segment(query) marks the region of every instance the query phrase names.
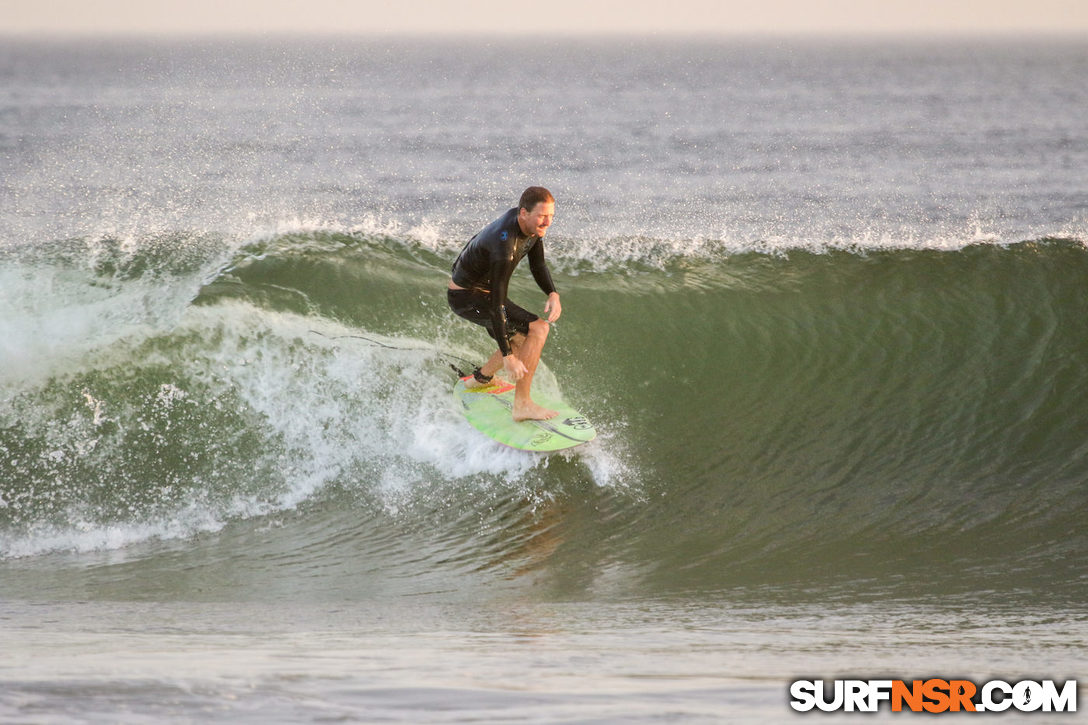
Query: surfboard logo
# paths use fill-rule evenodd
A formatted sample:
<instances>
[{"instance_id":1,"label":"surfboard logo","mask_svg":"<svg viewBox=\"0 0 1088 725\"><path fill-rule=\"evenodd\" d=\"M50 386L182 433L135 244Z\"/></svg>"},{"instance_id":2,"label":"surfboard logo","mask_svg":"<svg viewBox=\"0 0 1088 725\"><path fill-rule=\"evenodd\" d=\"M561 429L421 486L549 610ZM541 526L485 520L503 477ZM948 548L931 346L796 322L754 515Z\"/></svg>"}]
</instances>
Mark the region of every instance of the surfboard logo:
<instances>
[{"instance_id":1,"label":"surfboard logo","mask_svg":"<svg viewBox=\"0 0 1088 725\"><path fill-rule=\"evenodd\" d=\"M552 438L552 434L548 432L542 432L536 436L530 441L530 445L536 447L542 446L545 443Z\"/></svg>"},{"instance_id":2,"label":"surfboard logo","mask_svg":"<svg viewBox=\"0 0 1088 725\"><path fill-rule=\"evenodd\" d=\"M586 418L582 417L572 417L564 420L562 424L576 430L585 430L592 427Z\"/></svg>"}]
</instances>

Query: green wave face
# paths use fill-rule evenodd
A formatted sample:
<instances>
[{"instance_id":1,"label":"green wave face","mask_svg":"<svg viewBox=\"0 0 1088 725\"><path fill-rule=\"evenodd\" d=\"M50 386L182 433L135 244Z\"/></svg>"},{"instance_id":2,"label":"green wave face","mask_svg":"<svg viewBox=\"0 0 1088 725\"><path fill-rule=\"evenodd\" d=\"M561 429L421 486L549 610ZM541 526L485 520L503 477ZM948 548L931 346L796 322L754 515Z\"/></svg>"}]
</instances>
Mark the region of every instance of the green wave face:
<instances>
[{"instance_id":1,"label":"green wave face","mask_svg":"<svg viewBox=\"0 0 1088 725\"><path fill-rule=\"evenodd\" d=\"M599 438L573 452L544 458L489 442L465 422L450 391L453 365L479 364L491 351L485 333L448 312L443 293L452 248L394 236L303 231L240 246L215 238L172 240L135 258L105 241L58 246L35 259L7 260L4 274L29 300L7 326L0 426L0 555L11 561L72 551L127 551L130 556L207 555L206 537L233 543L211 563L296 552L283 566L315 568L314 588L358 597L376 586L407 587L480 580L522 587L519 571L558 596L651 595L742 587L831 587L933 592L1044 587L1055 596L1083 597L1088 506L1088 304L1083 293L1088 253L1072 240L970 245L950 250L786 250L771 254L704 247L694 255L643 242L558 240L549 252L565 309L547 344L537 385L566 399L595 423ZM544 299L523 270L510 296L528 309L541 309ZM395 574L377 578L346 575L366 570Z\"/></svg>"}]
</instances>

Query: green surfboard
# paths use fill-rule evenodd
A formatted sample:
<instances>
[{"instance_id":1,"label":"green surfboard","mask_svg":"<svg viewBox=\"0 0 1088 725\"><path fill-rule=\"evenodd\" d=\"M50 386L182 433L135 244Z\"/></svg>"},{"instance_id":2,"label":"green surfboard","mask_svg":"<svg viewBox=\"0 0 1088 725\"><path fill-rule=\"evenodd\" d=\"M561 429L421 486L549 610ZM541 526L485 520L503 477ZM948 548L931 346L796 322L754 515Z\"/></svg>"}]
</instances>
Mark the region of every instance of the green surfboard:
<instances>
[{"instance_id":1,"label":"green surfboard","mask_svg":"<svg viewBox=\"0 0 1088 725\"><path fill-rule=\"evenodd\" d=\"M466 388L463 379L455 383L454 392L461 403L466 419L476 428L493 439L505 445L526 451L547 452L561 450L583 444L595 438L596 432L592 425L585 417L562 400L543 392L533 391L533 398L538 404L558 412L557 416L549 420L539 420L516 422L511 418L514 398L514 385L497 379L492 384L482 387Z\"/></svg>"}]
</instances>

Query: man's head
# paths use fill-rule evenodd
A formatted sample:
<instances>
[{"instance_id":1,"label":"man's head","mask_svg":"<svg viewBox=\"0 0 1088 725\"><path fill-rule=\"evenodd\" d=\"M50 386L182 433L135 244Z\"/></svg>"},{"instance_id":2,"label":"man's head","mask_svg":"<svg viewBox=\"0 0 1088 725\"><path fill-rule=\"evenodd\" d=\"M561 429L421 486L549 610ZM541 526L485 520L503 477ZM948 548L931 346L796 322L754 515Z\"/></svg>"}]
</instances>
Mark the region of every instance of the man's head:
<instances>
[{"instance_id":1,"label":"man's head","mask_svg":"<svg viewBox=\"0 0 1088 725\"><path fill-rule=\"evenodd\" d=\"M519 203L518 221L523 233L544 237L554 215L555 201L551 193L544 187L533 186L526 189L521 196Z\"/></svg>"}]
</instances>

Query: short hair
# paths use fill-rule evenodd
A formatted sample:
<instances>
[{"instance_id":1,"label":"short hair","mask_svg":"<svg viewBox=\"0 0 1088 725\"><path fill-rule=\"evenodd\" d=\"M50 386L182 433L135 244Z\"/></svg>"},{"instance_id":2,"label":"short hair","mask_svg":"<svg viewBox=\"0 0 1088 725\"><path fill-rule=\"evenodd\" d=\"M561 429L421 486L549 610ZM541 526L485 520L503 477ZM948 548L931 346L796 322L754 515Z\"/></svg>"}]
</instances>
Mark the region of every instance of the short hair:
<instances>
[{"instance_id":1,"label":"short hair","mask_svg":"<svg viewBox=\"0 0 1088 725\"><path fill-rule=\"evenodd\" d=\"M531 213L538 203L554 203L555 199L549 190L543 187L537 186L530 186L522 193L519 203L519 209L525 209Z\"/></svg>"}]
</instances>

